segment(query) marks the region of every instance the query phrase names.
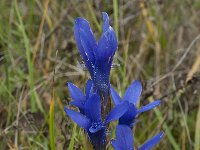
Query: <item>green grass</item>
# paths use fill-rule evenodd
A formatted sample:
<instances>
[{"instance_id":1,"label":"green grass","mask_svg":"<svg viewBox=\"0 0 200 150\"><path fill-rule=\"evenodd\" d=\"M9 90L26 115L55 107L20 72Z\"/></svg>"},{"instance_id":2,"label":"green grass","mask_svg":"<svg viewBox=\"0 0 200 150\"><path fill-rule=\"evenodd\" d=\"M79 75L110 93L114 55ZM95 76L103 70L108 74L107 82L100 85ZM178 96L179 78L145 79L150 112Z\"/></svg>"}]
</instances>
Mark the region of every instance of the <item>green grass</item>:
<instances>
[{"instance_id":1,"label":"green grass","mask_svg":"<svg viewBox=\"0 0 200 150\"><path fill-rule=\"evenodd\" d=\"M140 106L156 99L162 98L162 104L156 109L140 116L138 124L134 129L135 139L135 146L142 144L145 140L161 130L165 131L165 137L155 149L170 150L168 149L183 150L192 149L199 150L200 146L200 129L199 125L200 107L200 87L199 89L200 80L199 71L193 75L196 77L188 84L185 84L187 74L191 69L199 50L199 39L195 42L182 62L181 59L188 47L199 34L199 24L198 15L200 12L200 4L198 0L191 2L187 0L176 0L172 2L151 0L149 1L131 1L127 0L121 1L117 0L109 1L97 1L87 0L85 3L73 0L67 1L49 1L30 0L26 1L12 0L0 0L0 55L4 55L0 65L0 118L4 118L0 120L0 149L34 149L85 149L88 141L83 136L84 132L78 127L67 117L63 111L63 106L68 106L70 99L67 88L64 84L68 81L72 82L83 89L85 83L89 76L88 72L82 70L77 64L81 59L74 41L73 30L74 21L76 17L84 17L89 21L97 39L100 37L102 31L101 27L103 23L101 12L106 11L110 17L110 22L117 34L119 44L117 54L114 61L120 64L120 68L112 69L111 76L111 83L118 91L122 95L130 83L136 79L140 79L144 86ZM52 81L54 90L56 96L54 97L52 91ZM180 65L173 71L173 67L180 63ZM111 138L114 138L114 131L112 131ZM48 8L45 14L45 6ZM108 149L112 149L109 144ZM110 126L115 126L115 123Z\"/></svg>"}]
</instances>

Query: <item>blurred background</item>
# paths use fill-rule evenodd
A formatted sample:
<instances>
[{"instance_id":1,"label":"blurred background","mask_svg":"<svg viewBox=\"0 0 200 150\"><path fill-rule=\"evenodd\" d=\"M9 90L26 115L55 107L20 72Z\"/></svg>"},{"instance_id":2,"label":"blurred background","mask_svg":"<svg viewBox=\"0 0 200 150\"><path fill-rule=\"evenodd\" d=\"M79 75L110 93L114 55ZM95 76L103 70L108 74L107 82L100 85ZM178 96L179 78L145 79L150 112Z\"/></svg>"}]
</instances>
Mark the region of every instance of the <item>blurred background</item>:
<instances>
[{"instance_id":1,"label":"blurred background","mask_svg":"<svg viewBox=\"0 0 200 150\"><path fill-rule=\"evenodd\" d=\"M200 66L200 0L176 0L172 1L162 0L113 0L109 1L103 0L10 0L0 0L0 116L0 149L22 150L27 149L42 149L46 150L52 148L51 143L55 143L57 149L87 149L84 143L85 141L84 132L79 128L67 117L63 111L63 106L68 106L70 99L66 83L69 81L84 89L85 84L89 76L88 72L82 67L82 61L76 46L73 33L74 21L76 17L82 17L88 20L95 35L97 40L101 36L103 20L101 14L104 10L110 17L110 23L114 28L117 34L119 46L115 56L114 63L121 65L112 69L111 74L111 83L115 88L122 95L130 83L136 79L140 79L143 85L143 92L140 101L140 106L148 103L156 99L162 99L162 104L158 108L139 116L137 125L134 129L134 142L136 147L161 130L165 131L165 136L155 149L170 150L200 150L200 76L199 72ZM114 138L114 134L111 134L110 138ZM111 127L117 125L111 123ZM108 149L112 149L109 144Z\"/></svg>"}]
</instances>

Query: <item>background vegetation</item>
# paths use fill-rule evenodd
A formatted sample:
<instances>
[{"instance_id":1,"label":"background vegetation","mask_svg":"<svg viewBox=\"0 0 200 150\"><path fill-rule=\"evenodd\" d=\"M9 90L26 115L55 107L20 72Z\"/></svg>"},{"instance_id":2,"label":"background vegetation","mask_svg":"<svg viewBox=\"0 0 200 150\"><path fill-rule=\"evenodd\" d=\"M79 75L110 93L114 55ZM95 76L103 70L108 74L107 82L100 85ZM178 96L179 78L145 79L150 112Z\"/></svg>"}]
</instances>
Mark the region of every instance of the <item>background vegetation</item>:
<instances>
[{"instance_id":1,"label":"background vegetation","mask_svg":"<svg viewBox=\"0 0 200 150\"><path fill-rule=\"evenodd\" d=\"M82 61L75 44L73 33L74 21L76 17L84 17L89 21L98 40L101 34L101 27L103 22L101 12L105 11L109 14L112 26L114 27L118 36L119 45L115 61L120 67L112 69L111 82L120 93L122 95L127 86L135 79L140 79L144 87L141 100L141 105L147 104L154 99L162 99L162 105L152 111L144 114L138 118L139 122L134 130L136 146L144 142L145 140L161 130L164 130L165 136L161 143L157 146L157 149L168 150L179 150L200 149L200 77L198 71L200 64L200 0L176 0L172 1L162 0L114 0L112 1L88 0L0 0L0 116L0 150L9 149L15 150L30 149L86 149L85 138L82 130L72 123L63 111L63 106L67 106L70 100L68 91L65 82L70 81L83 89L87 79L89 78L89 73L81 68ZM108 149L113 149L109 145Z\"/></svg>"}]
</instances>

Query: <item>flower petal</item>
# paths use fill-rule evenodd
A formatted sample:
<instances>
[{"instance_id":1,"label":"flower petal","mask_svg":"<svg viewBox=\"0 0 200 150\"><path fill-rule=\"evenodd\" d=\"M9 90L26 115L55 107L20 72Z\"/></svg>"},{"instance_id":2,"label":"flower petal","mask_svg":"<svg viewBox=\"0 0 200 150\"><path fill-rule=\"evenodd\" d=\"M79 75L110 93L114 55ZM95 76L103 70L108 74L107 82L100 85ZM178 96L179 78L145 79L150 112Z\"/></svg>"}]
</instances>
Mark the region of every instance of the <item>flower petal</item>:
<instances>
[{"instance_id":1,"label":"flower petal","mask_svg":"<svg viewBox=\"0 0 200 150\"><path fill-rule=\"evenodd\" d=\"M75 85L69 82L68 81L68 86L69 90L72 100L77 101L81 102L79 103L85 102L85 96L83 92Z\"/></svg>"},{"instance_id":2,"label":"flower petal","mask_svg":"<svg viewBox=\"0 0 200 150\"><path fill-rule=\"evenodd\" d=\"M156 135L150 139L145 142L138 150L149 150L155 146L156 144L160 142L164 135L164 132L160 132L160 133Z\"/></svg>"},{"instance_id":3,"label":"flower petal","mask_svg":"<svg viewBox=\"0 0 200 150\"><path fill-rule=\"evenodd\" d=\"M113 87L111 86L110 88L112 99L115 105L116 105L120 104L122 100L121 99L120 97Z\"/></svg>"},{"instance_id":4,"label":"flower petal","mask_svg":"<svg viewBox=\"0 0 200 150\"><path fill-rule=\"evenodd\" d=\"M119 120L119 124L121 124L126 125L131 127L134 122L135 122L135 118L137 114L137 110L134 104L130 103L129 102L129 107L125 114L121 116Z\"/></svg>"},{"instance_id":5,"label":"flower petal","mask_svg":"<svg viewBox=\"0 0 200 150\"><path fill-rule=\"evenodd\" d=\"M98 94L94 94L86 101L85 106L85 114L91 121L92 122L97 122L101 121L101 103L100 96Z\"/></svg>"},{"instance_id":6,"label":"flower petal","mask_svg":"<svg viewBox=\"0 0 200 150\"><path fill-rule=\"evenodd\" d=\"M160 100L156 100L156 101L150 103L145 106L144 106L139 109L137 113L140 114L141 113L152 109L159 105L161 102Z\"/></svg>"},{"instance_id":7,"label":"flower petal","mask_svg":"<svg viewBox=\"0 0 200 150\"><path fill-rule=\"evenodd\" d=\"M119 145L119 142L115 140L111 140L111 144L114 149L115 150L123 150L121 147L121 145Z\"/></svg>"},{"instance_id":8,"label":"flower petal","mask_svg":"<svg viewBox=\"0 0 200 150\"><path fill-rule=\"evenodd\" d=\"M103 33L103 34L99 40L98 43L97 51L95 52L96 56L96 59L99 59L97 60L102 62L100 63L110 64L110 68L111 66L110 62L112 62L112 59L116 50L118 45L117 40L116 34L112 27L109 27L105 33Z\"/></svg>"},{"instance_id":9,"label":"flower petal","mask_svg":"<svg viewBox=\"0 0 200 150\"><path fill-rule=\"evenodd\" d=\"M138 101L142 91L142 86L139 80L135 80L127 89L124 95L124 100L127 100L131 103L136 104Z\"/></svg>"},{"instance_id":10,"label":"flower petal","mask_svg":"<svg viewBox=\"0 0 200 150\"><path fill-rule=\"evenodd\" d=\"M94 64L95 60L94 51L95 51L97 47L95 39L92 38L94 38L93 35L90 35L90 31L92 33L91 29L87 31L87 27L86 30L81 28L79 32L80 36L81 43L84 49L85 53L85 54L90 61Z\"/></svg>"},{"instance_id":11,"label":"flower petal","mask_svg":"<svg viewBox=\"0 0 200 150\"><path fill-rule=\"evenodd\" d=\"M112 27L108 27L110 28L102 35L98 43L98 47L96 52L95 53L95 62L94 77L93 79L95 88L97 89L99 94L102 95L105 102L105 104L106 104L109 98L110 90L110 85L109 80L111 67L114 54L117 48L117 40L116 35Z\"/></svg>"},{"instance_id":12,"label":"flower petal","mask_svg":"<svg viewBox=\"0 0 200 150\"><path fill-rule=\"evenodd\" d=\"M126 101L122 102L122 103L115 106L110 112L107 116L105 120L104 124L106 124L110 122L118 119L126 112L129 107L129 103Z\"/></svg>"},{"instance_id":13,"label":"flower petal","mask_svg":"<svg viewBox=\"0 0 200 150\"><path fill-rule=\"evenodd\" d=\"M90 79L89 79L86 84L86 90L85 88L86 95L86 99L88 99L92 93L93 91L93 81Z\"/></svg>"},{"instance_id":14,"label":"flower petal","mask_svg":"<svg viewBox=\"0 0 200 150\"><path fill-rule=\"evenodd\" d=\"M90 128L90 124L91 124L89 119L85 116L80 113L73 110L71 110L65 107L64 109L67 115L68 114L72 120L78 124L78 126L82 127L83 129L88 130L89 126Z\"/></svg>"},{"instance_id":15,"label":"flower petal","mask_svg":"<svg viewBox=\"0 0 200 150\"><path fill-rule=\"evenodd\" d=\"M116 150L116 149L119 150L134 150L134 142L133 138L132 131L128 126L122 125L118 125L116 129L116 141L114 141L111 143L115 149Z\"/></svg>"},{"instance_id":16,"label":"flower petal","mask_svg":"<svg viewBox=\"0 0 200 150\"><path fill-rule=\"evenodd\" d=\"M94 78L94 84L96 88L101 95L103 95L105 103L108 101L110 92L110 85L109 80L111 67L114 54L117 48L117 40L116 35L112 27L109 27L109 28L101 37L98 43L98 47L96 53L95 51L96 56L95 54L96 62L95 60Z\"/></svg>"},{"instance_id":17,"label":"flower petal","mask_svg":"<svg viewBox=\"0 0 200 150\"><path fill-rule=\"evenodd\" d=\"M91 29L88 21L82 18L77 18L75 21L74 34L77 45L80 53L85 63L85 64L91 74L93 71L93 67L95 60L94 51L96 50L97 46L94 36L94 35Z\"/></svg>"},{"instance_id":18,"label":"flower petal","mask_svg":"<svg viewBox=\"0 0 200 150\"><path fill-rule=\"evenodd\" d=\"M109 28L110 27L109 22L109 17L107 13L105 12L102 13L104 22L103 30L103 33L105 33Z\"/></svg>"}]
</instances>

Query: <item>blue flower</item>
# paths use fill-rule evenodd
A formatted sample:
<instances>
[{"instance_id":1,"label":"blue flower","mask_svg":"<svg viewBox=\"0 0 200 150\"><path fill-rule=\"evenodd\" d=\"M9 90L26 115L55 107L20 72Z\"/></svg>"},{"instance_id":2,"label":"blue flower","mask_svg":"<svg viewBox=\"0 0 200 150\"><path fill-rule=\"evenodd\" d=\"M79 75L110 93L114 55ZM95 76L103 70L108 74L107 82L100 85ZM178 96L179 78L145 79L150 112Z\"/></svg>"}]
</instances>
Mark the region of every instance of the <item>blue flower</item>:
<instances>
[{"instance_id":1,"label":"blue flower","mask_svg":"<svg viewBox=\"0 0 200 150\"><path fill-rule=\"evenodd\" d=\"M111 143L114 149L117 150L134 150L134 141L131 128L125 125L118 125L116 129L116 140L111 140ZM150 139L146 141L143 145L138 148L138 150L149 150L153 148L156 144L160 142L161 139L163 138L164 134L165 133L161 132L160 133L156 135Z\"/></svg>"},{"instance_id":2,"label":"blue flower","mask_svg":"<svg viewBox=\"0 0 200 150\"><path fill-rule=\"evenodd\" d=\"M68 86L71 97L73 101L70 102L70 104L75 106L78 107L81 113L84 114L84 107L86 100L87 99L88 99L90 95L94 92L93 89L93 84L92 80L89 79L86 84L85 90L85 94L75 85L69 82L68 81Z\"/></svg>"},{"instance_id":3,"label":"blue flower","mask_svg":"<svg viewBox=\"0 0 200 150\"><path fill-rule=\"evenodd\" d=\"M102 14L104 19L103 32L98 42L96 42L94 35L90 27L90 25L88 21L82 18L77 18L75 21L74 34L78 49L89 72L94 83L94 85L100 95L104 97L102 98L104 99L106 103L109 97L109 92L110 86L109 81L110 71L112 63L113 58L116 50L118 46L116 34L112 27L109 24L109 18L107 14L108 13L103 12Z\"/></svg>"},{"instance_id":4,"label":"blue flower","mask_svg":"<svg viewBox=\"0 0 200 150\"><path fill-rule=\"evenodd\" d=\"M157 100L149 104L138 109L137 108L136 106L139 100L139 98L141 94L142 90L142 86L139 80L136 80L129 86L125 92L123 99L120 97L114 89L115 88L111 87L111 91L112 99L115 105L121 104L121 102L126 101L130 102L129 103L129 107L127 111L119 120L119 124L124 124L129 126L132 127L135 125L135 120L136 116L143 112L147 111L154 108L155 107L160 104L161 101L159 100Z\"/></svg>"},{"instance_id":5,"label":"blue flower","mask_svg":"<svg viewBox=\"0 0 200 150\"><path fill-rule=\"evenodd\" d=\"M106 140L106 127L109 122L119 119L127 110L128 108L128 102L125 102L120 104L113 108L110 112L106 117L105 120L102 120L101 115L101 104L100 97L98 94L94 93L86 100L84 107L84 111L85 115L82 114L73 110L71 110L67 108L65 108L65 112L69 115L71 119L75 122L88 133L88 135L92 143L95 147L102 146L105 144Z\"/></svg>"}]
</instances>

